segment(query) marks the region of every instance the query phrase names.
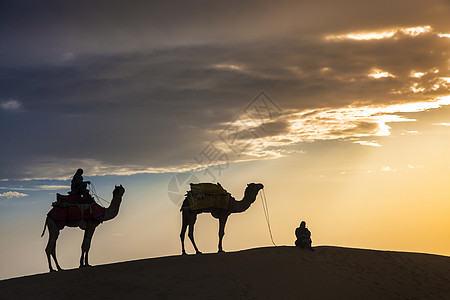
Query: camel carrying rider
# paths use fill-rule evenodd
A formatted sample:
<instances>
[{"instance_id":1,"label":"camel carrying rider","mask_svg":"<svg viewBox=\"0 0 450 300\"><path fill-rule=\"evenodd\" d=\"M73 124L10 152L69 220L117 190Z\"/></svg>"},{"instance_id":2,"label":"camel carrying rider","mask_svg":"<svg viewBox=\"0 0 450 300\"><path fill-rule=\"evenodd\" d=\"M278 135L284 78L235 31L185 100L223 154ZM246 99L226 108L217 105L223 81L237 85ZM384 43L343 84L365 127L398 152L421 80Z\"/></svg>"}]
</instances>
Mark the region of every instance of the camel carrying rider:
<instances>
[{"instance_id":1,"label":"camel carrying rider","mask_svg":"<svg viewBox=\"0 0 450 300\"><path fill-rule=\"evenodd\" d=\"M79 196L85 199L87 199L91 198L91 197L87 188L87 185L91 183L90 181L83 181L83 169L79 168L76 172L71 182L71 190L70 194L78 195Z\"/></svg>"},{"instance_id":2,"label":"camel carrying rider","mask_svg":"<svg viewBox=\"0 0 450 300\"><path fill-rule=\"evenodd\" d=\"M311 233L307 227L306 229L306 222L302 221L300 225L300 227L296 228L295 233L297 240L295 241L295 245L302 248L307 248L313 251L312 247L311 246L312 242L311 237Z\"/></svg>"}]
</instances>

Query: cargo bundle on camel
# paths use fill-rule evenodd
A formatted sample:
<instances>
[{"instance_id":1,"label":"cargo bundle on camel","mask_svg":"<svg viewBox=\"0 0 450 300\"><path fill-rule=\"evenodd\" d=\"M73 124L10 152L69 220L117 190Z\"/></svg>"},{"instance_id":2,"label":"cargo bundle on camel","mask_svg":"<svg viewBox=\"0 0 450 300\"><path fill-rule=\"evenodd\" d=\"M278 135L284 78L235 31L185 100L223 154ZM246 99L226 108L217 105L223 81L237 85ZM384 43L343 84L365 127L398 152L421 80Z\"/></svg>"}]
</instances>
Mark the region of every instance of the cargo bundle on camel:
<instances>
[{"instance_id":1,"label":"cargo bundle on camel","mask_svg":"<svg viewBox=\"0 0 450 300\"><path fill-rule=\"evenodd\" d=\"M189 208L193 211L198 212L198 213L207 211L208 212L215 209L221 209L230 210L230 203L231 194L226 191L219 183L215 184L211 183L200 183L196 184L190 183L191 190L187 192L186 197L189 203Z\"/></svg>"}]
</instances>

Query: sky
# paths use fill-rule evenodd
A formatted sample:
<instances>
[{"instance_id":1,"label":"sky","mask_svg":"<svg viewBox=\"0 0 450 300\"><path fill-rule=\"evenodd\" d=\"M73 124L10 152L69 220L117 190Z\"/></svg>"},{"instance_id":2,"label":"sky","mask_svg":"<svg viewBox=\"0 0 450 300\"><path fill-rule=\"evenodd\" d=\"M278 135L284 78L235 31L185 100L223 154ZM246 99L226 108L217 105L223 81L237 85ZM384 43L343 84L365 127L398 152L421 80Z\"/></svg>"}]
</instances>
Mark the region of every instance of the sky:
<instances>
[{"instance_id":1,"label":"sky","mask_svg":"<svg viewBox=\"0 0 450 300\"><path fill-rule=\"evenodd\" d=\"M449 1L374 1L133 1L1 1L0 6L0 197L0 279L47 272L44 250L48 234L41 238L45 217L57 193L67 193L72 175L80 167L100 198L109 199L116 183L126 188L119 216L97 227L89 257L93 265L136 259L181 254L179 235L181 223L179 204L191 182L219 182L237 199L241 199L247 182L263 182L269 211L269 222L265 218L261 195L247 211L228 219L223 249L231 251L271 245L268 222L276 245L293 245L295 228L305 219L312 233L313 244L450 255L450 208L448 184L450 172L450 5ZM62 268L77 268L83 231L78 229L63 229L56 249ZM216 252L218 221L203 213L197 220L195 235L200 251ZM186 240L187 252L194 252Z\"/></svg>"}]
</instances>

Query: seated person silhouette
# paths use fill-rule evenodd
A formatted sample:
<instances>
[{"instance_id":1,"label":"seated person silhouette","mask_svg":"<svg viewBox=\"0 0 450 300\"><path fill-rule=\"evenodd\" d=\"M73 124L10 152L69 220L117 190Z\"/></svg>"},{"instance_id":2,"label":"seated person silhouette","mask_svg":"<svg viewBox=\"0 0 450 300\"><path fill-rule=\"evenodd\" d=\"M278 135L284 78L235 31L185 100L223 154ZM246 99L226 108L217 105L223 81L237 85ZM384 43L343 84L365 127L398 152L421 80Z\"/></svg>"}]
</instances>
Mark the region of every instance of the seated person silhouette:
<instances>
[{"instance_id":1,"label":"seated person silhouette","mask_svg":"<svg viewBox=\"0 0 450 300\"><path fill-rule=\"evenodd\" d=\"M71 182L71 190L70 194L77 195L85 199L90 199L91 197L88 190L87 189L87 185L90 184L90 181L83 181L83 169L79 168L76 172Z\"/></svg>"},{"instance_id":2,"label":"seated person silhouette","mask_svg":"<svg viewBox=\"0 0 450 300\"><path fill-rule=\"evenodd\" d=\"M302 248L306 248L311 250L313 251L311 244L312 244L311 235L311 233L307 227L306 229L306 222L302 221L300 225L300 227L296 228L295 233L297 240L295 241L295 245Z\"/></svg>"}]
</instances>

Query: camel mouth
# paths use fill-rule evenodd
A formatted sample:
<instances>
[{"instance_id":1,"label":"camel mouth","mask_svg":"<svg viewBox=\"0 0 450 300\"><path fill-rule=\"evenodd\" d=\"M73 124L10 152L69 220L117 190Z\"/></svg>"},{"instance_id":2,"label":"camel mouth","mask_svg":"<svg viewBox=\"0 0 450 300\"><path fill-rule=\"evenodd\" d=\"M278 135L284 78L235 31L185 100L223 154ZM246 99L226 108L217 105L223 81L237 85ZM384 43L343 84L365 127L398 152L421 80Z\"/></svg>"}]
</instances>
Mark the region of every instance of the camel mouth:
<instances>
[{"instance_id":1,"label":"camel mouth","mask_svg":"<svg viewBox=\"0 0 450 300\"><path fill-rule=\"evenodd\" d=\"M264 185L260 183L256 183L258 184L253 184L259 189L257 190L264 189Z\"/></svg>"},{"instance_id":2,"label":"camel mouth","mask_svg":"<svg viewBox=\"0 0 450 300\"><path fill-rule=\"evenodd\" d=\"M264 189L264 185L260 183L251 183L247 185L247 189L249 188L253 190L260 191L258 190Z\"/></svg>"}]
</instances>

